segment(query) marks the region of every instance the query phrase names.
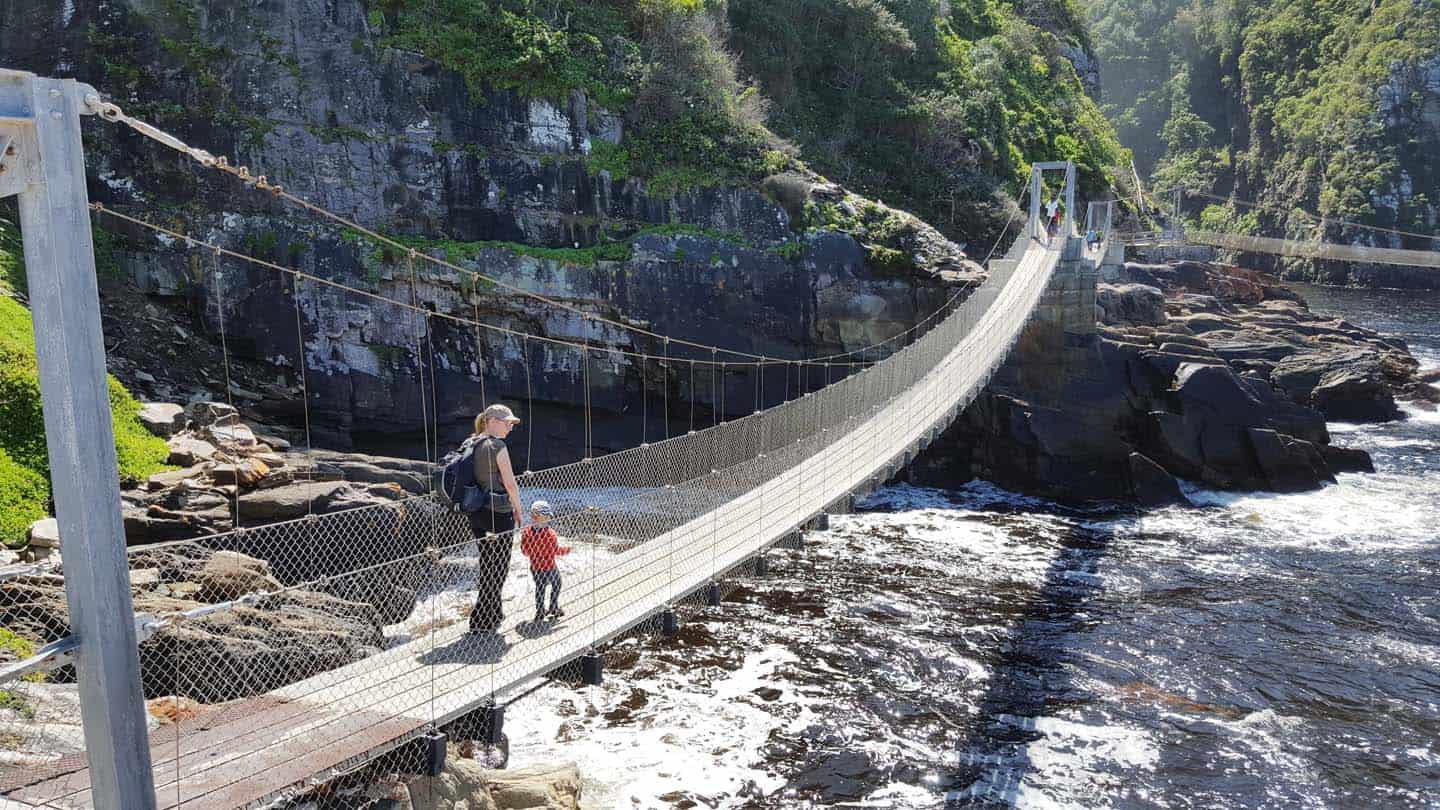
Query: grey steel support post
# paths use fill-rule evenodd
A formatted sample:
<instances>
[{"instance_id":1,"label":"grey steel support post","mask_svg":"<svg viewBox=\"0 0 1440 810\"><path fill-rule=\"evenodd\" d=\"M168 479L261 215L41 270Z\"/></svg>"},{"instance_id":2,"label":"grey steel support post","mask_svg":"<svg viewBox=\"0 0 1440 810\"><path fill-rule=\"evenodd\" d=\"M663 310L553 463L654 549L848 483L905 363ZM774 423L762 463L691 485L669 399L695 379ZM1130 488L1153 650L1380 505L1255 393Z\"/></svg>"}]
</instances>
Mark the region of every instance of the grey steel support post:
<instances>
[{"instance_id":1,"label":"grey steel support post","mask_svg":"<svg viewBox=\"0 0 1440 810\"><path fill-rule=\"evenodd\" d=\"M1041 204L1041 170L1037 167L1032 168L1030 196L1030 222L1029 229L1031 238L1038 239L1044 237L1046 224L1041 222L1040 216Z\"/></svg>"},{"instance_id":2,"label":"grey steel support post","mask_svg":"<svg viewBox=\"0 0 1440 810\"><path fill-rule=\"evenodd\" d=\"M156 805L143 701L110 411L79 116L89 113L87 97L99 98L91 87L68 80L41 78L23 71L0 70L0 197L18 195L53 494L59 527L71 631L78 641L77 667L89 780L95 808L122 810L151 810Z\"/></svg>"},{"instance_id":3,"label":"grey steel support post","mask_svg":"<svg viewBox=\"0 0 1440 810\"><path fill-rule=\"evenodd\" d=\"M1068 238L1074 231L1076 219L1074 215L1075 207L1075 189L1077 180L1075 163L1066 160L1065 169L1065 215L1062 226L1061 233L1062 238Z\"/></svg>"}]
</instances>

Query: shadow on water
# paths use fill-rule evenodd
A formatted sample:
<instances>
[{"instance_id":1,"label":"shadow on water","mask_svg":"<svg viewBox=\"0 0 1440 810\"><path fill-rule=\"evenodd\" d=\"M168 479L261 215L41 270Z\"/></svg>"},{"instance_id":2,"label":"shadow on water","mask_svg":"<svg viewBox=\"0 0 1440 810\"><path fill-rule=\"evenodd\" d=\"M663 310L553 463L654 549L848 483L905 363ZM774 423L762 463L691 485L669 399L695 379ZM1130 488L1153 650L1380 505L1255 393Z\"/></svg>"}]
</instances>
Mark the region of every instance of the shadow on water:
<instances>
[{"instance_id":1,"label":"shadow on water","mask_svg":"<svg viewBox=\"0 0 1440 810\"><path fill-rule=\"evenodd\" d=\"M1088 618L1087 607L1103 588L1098 570L1114 537L1112 532L1081 527L1071 522L1060 539L1060 548L1046 569L1042 584L1015 603L996 606L1011 619L1008 639L993 660L987 688L978 702L977 718L958 747L958 767L950 782L956 787L946 796L945 808L955 808L1017 803L1023 779L1038 767L1031 757L1030 745L1045 736L1036 726L1036 718L1052 715L1060 708L1085 703L1091 696L1074 682L1065 664L1077 655L1075 632L1083 630Z\"/></svg>"}]
</instances>

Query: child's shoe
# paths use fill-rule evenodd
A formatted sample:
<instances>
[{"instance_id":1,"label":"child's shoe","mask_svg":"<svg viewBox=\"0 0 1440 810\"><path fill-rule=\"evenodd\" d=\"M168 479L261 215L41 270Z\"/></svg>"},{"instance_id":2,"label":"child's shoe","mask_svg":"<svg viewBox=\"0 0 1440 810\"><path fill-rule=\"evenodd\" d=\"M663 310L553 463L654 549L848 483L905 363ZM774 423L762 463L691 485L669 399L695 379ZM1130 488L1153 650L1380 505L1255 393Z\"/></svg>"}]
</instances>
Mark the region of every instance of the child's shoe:
<instances>
[{"instance_id":1,"label":"child's shoe","mask_svg":"<svg viewBox=\"0 0 1440 810\"><path fill-rule=\"evenodd\" d=\"M549 613L549 616L556 618L563 617L565 614L563 610L558 607L554 607Z\"/></svg>"}]
</instances>

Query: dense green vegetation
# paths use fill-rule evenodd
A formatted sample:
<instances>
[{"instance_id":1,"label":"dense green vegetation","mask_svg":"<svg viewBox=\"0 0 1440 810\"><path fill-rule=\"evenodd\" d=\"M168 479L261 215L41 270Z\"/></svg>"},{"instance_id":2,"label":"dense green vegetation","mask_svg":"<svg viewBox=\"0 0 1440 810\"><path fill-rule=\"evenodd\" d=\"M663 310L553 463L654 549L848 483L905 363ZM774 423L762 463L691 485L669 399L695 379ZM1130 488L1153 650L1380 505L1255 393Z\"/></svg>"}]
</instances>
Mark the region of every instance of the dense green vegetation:
<instances>
[{"instance_id":1,"label":"dense green vegetation","mask_svg":"<svg viewBox=\"0 0 1440 810\"><path fill-rule=\"evenodd\" d=\"M598 168L649 178L656 193L672 193L700 185L745 184L785 167L790 159L765 128L758 93L738 80L712 5L704 0L556 0L539 5L531 0L384 0L370 14L370 24L382 33L381 44L420 51L460 74L472 91L472 100L482 104L488 89L507 89L564 103L571 91L578 89L605 108L624 112L627 136L619 147L606 146L596 158Z\"/></svg>"},{"instance_id":2,"label":"dense green vegetation","mask_svg":"<svg viewBox=\"0 0 1440 810\"><path fill-rule=\"evenodd\" d=\"M46 516L49 495L48 462L30 313L16 300L0 288L0 543L15 545L23 542L25 530L32 521ZM120 475L125 480L136 480L163 469L168 453L165 442L151 435L136 418L140 405L114 377L109 379L109 395ZM4 211L0 211L0 284L12 291L18 286L24 271L20 267L18 233Z\"/></svg>"},{"instance_id":3,"label":"dense green vegetation","mask_svg":"<svg viewBox=\"0 0 1440 810\"><path fill-rule=\"evenodd\" d=\"M961 236L988 234L1005 205L995 191L1016 192L1031 160L1072 158L1081 164L1085 184L1101 189L1125 156L1110 127L1086 94L1066 54L1089 44L1075 7L1067 0L1022 4L996 0L952 4L939 0L575 0L383 0L370 14L383 44L421 51L463 76L479 104L490 87L563 101L573 89L625 115L625 137L619 145L601 145L591 157L591 170L647 178L654 193L667 194L702 185L747 184L796 165L790 139L816 169L870 196L883 198Z\"/></svg>"},{"instance_id":4,"label":"dense green vegetation","mask_svg":"<svg viewBox=\"0 0 1440 810\"><path fill-rule=\"evenodd\" d=\"M732 41L774 105L770 128L802 146L802 153L816 168L859 192L913 212L942 229L963 237L983 236L1001 205L991 196L997 190L1017 195L1033 160L1072 159L1080 165L1084 185L1095 192L1108 187L1112 170L1127 160L1113 130L1085 91L1067 55L1087 47L1088 40L1075 8L1064 0L1021 4L995 0L729 0Z\"/></svg>"},{"instance_id":5,"label":"dense green vegetation","mask_svg":"<svg viewBox=\"0 0 1440 810\"><path fill-rule=\"evenodd\" d=\"M1196 196L1186 215L1237 230L1287 234L1314 234L1318 223L1313 215L1432 233L1440 190L1440 121L1436 121L1434 89L1426 90L1425 72L1440 64L1440 6L1417 0L1087 0L1097 48L1105 63L1105 104L1143 171L1153 167L1156 186L1182 185L1205 194L1260 204L1254 209L1231 203L1204 210L1209 200ZM1332 224L1328 238L1348 235Z\"/></svg>"}]
</instances>

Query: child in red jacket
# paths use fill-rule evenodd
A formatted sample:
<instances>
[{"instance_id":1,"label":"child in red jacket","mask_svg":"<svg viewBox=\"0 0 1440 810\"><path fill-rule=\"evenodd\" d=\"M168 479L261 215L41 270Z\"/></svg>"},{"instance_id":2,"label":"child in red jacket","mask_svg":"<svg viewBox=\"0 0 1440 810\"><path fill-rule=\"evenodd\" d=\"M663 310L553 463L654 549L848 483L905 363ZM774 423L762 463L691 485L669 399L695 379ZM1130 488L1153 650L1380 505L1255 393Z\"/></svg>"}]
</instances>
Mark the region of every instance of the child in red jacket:
<instances>
[{"instance_id":1,"label":"child in red jacket","mask_svg":"<svg viewBox=\"0 0 1440 810\"><path fill-rule=\"evenodd\" d=\"M565 615L558 605L561 586L561 577L556 562L556 557L570 553L572 547L560 545L556 531L547 525L553 517L553 509L547 501L542 499L534 502L531 507L532 524L523 530L520 547L523 554L530 560L531 570L535 583L536 622L542 621L546 616L559 617ZM550 594L548 615L544 609L545 595L548 588Z\"/></svg>"}]
</instances>

